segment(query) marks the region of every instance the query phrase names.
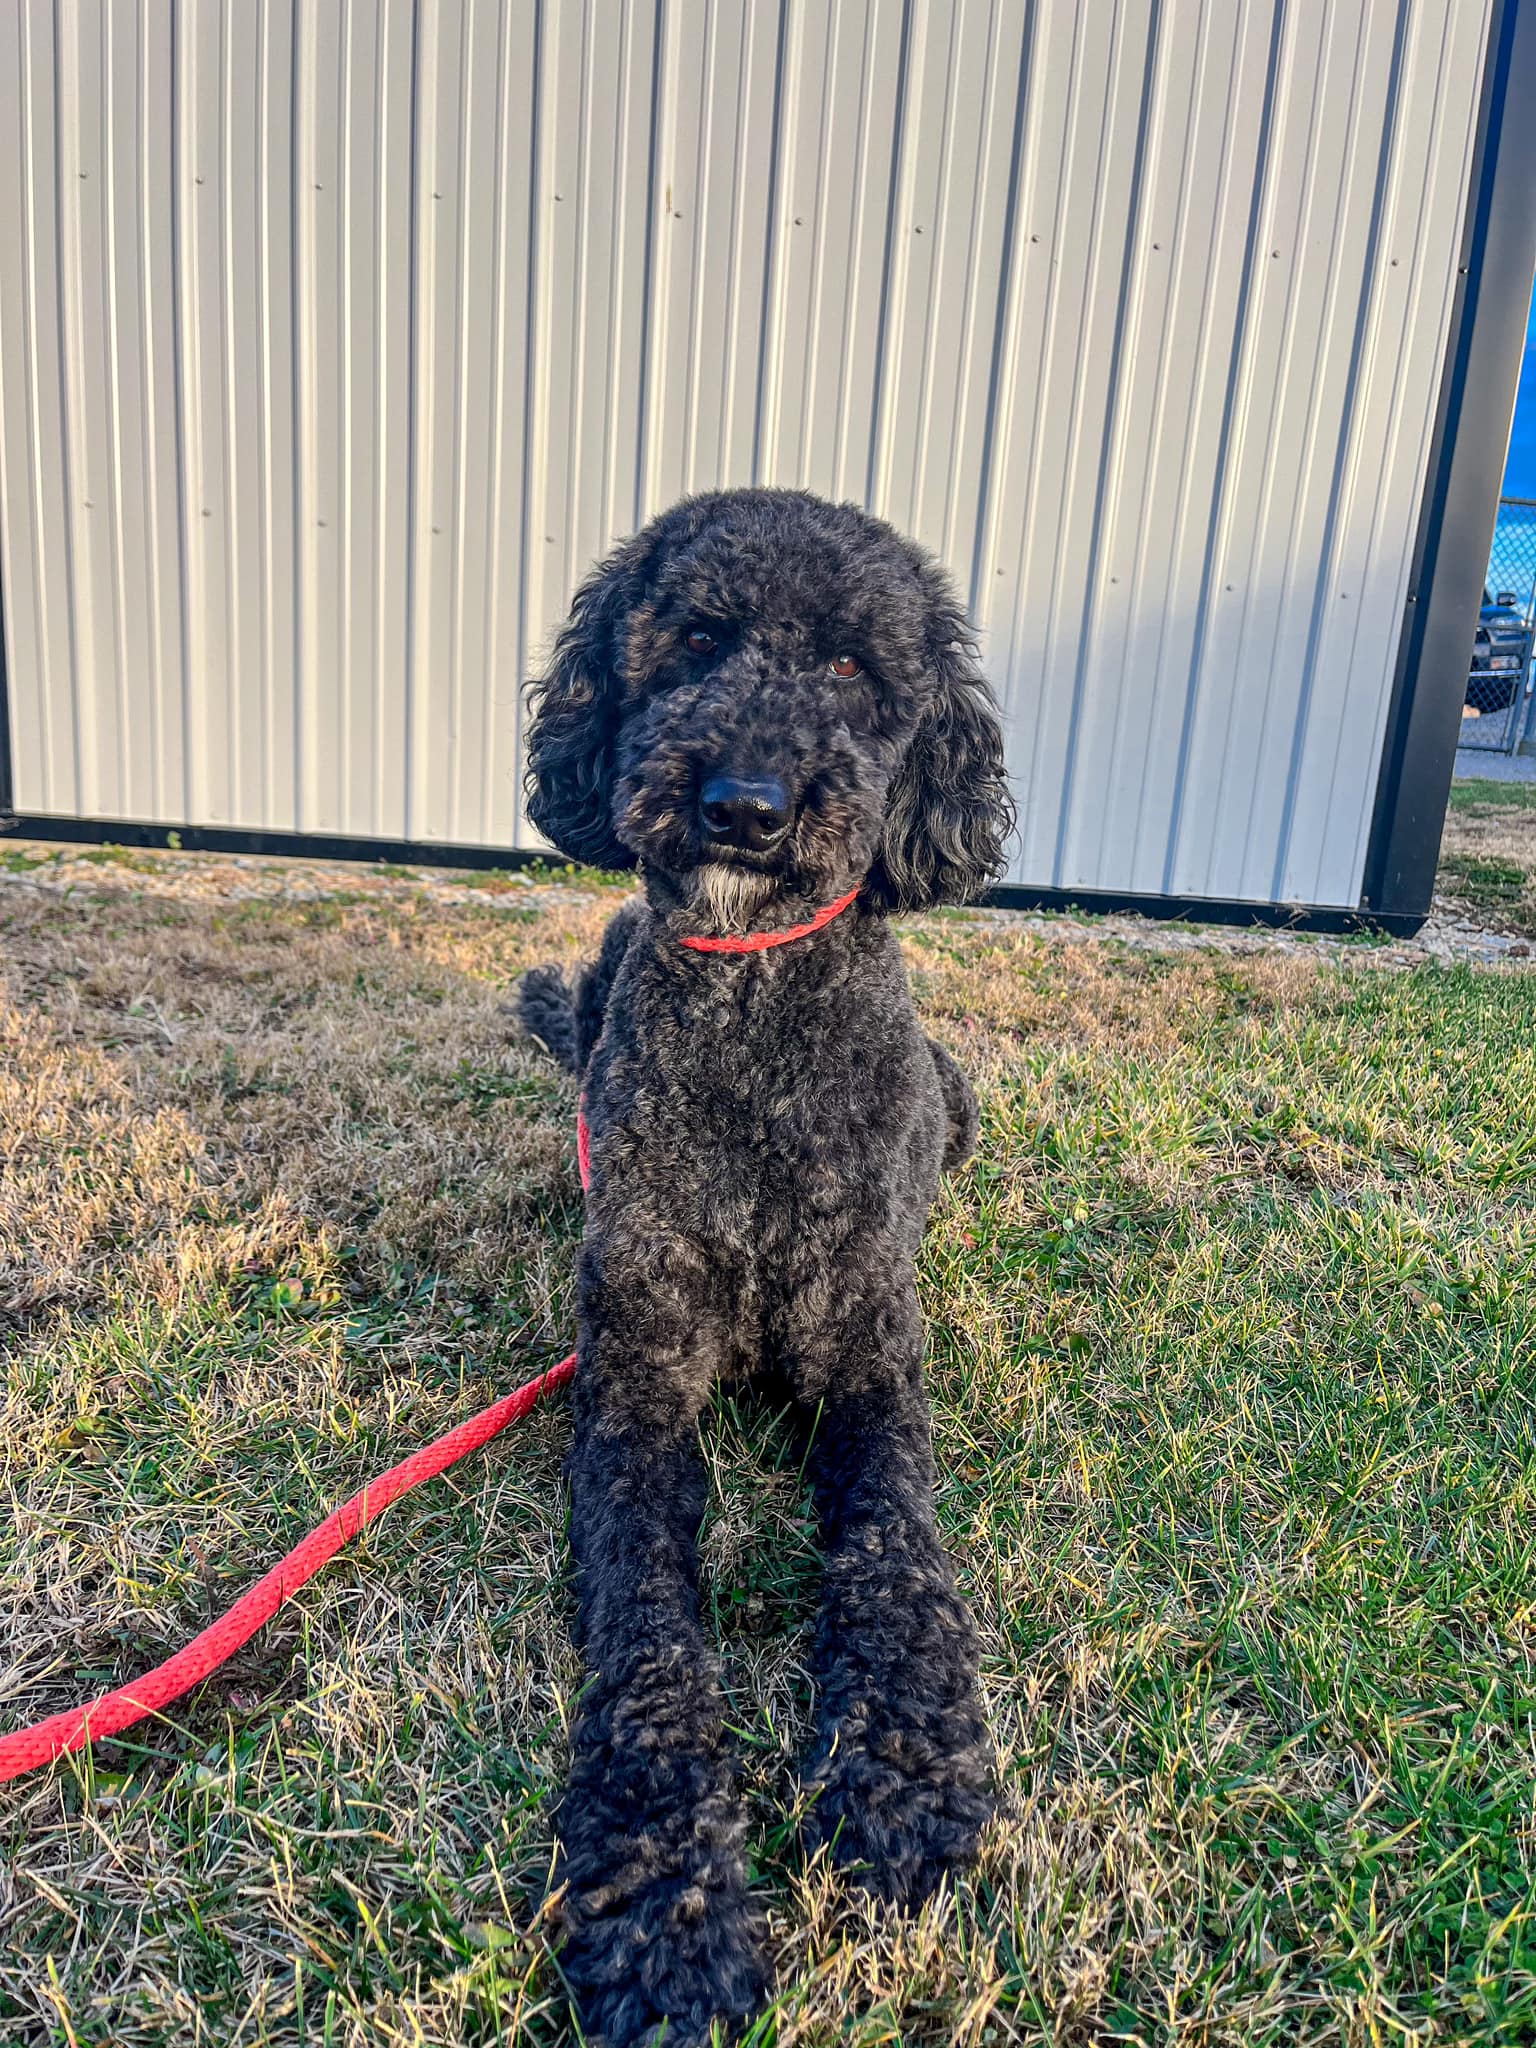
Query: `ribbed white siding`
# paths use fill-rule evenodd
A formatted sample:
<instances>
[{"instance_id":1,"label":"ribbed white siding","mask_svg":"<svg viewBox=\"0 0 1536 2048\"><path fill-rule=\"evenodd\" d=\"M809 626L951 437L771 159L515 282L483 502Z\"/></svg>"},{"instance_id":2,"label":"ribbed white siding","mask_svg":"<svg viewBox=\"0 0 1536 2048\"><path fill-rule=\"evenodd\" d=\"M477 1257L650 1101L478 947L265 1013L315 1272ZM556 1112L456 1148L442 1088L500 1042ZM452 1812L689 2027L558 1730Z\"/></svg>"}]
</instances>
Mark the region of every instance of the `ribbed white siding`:
<instances>
[{"instance_id":1,"label":"ribbed white siding","mask_svg":"<svg viewBox=\"0 0 1536 2048\"><path fill-rule=\"evenodd\" d=\"M444 0L0 0L0 521L19 811L507 845L530 843L519 795L519 687L583 570L608 542L683 492L728 480L796 483L869 502L941 552L971 593L1008 721L1023 822L1014 880L1117 890L1355 904L1452 297L1487 25L1486 0Z\"/></svg>"}]
</instances>

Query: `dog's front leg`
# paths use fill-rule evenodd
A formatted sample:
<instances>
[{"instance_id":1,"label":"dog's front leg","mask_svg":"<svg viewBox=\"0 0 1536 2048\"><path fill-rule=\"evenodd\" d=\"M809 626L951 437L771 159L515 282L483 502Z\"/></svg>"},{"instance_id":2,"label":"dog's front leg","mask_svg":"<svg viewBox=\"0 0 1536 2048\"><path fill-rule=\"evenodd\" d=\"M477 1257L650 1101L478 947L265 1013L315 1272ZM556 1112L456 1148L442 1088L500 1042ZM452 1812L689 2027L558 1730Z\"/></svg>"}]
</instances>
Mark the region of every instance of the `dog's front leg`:
<instances>
[{"instance_id":1,"label":"dog's front leg","mask_svg":"<svg viewBox=\"0 0 1536 2048\"><path fill-rule=\"evenodd\" d=\"M895 1901L914 1905L933 1890L944 1873L970 1860L992 1808L992 1752L978 1697L976 1633L940 1541L934 1513L930 1418L921 1372L921 1327L914 1298L848 1304L826 1346L810 1462L825 1551L825 1581L815 1643L818 1719L808 1778L814 1792L811 1833L873 1890Z\"/></svg>"},{"instance_id":2,"label":"dog's front leg","mask_svg":"<svg viewBox=\"0 0 1536 2048\"><path fill-rule=\"evenodd\" d=\"M569 1787L561 1809L567 1939L561 1961L590 2033L613 2046L647 2040L665 2019L669 2045L706 2041L712 2018L744 2016L756 2006L763 1988L759 1916L747 1893L743 1814L726 1748L718 1674L698 1614L696 1540L706 1489L696 1423L710 1377L701 1347L702 1315L684 1313L678 1297L631 1290L607 1305L589 1245L583 1289L583 1340L574 1393L576 1435L571 1462L571 1528L589 1680L576 1720Z\"/></svg>"}]
</instances>

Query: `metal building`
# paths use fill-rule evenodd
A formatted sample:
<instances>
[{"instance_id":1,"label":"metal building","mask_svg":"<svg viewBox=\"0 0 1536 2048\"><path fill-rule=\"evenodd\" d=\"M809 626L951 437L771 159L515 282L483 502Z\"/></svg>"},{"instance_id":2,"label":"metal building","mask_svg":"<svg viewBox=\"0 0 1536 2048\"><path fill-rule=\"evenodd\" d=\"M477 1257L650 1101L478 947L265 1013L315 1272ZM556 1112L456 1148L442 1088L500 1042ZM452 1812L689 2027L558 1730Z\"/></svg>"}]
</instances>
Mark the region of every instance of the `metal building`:
<instances>
[{"instance_id":1,"label":"metal building","mask_svg":"<svg viewBox=\"0 0 1536 2048\"><path fill-rule=\"evenodd\" d=\"M929 543L967 585L1008 722L1022 826L1010 880L1023 897L1337 920L1364 907L1401 926L1426 909L1536 252L1536 6L1485 0L0 0L0 533L6 696L0 803L27 833L486 860L537 845L520 807L520 687L590 560L678 494L724 481L791 482L867 502Z\"/></svg>"}]
</instances>

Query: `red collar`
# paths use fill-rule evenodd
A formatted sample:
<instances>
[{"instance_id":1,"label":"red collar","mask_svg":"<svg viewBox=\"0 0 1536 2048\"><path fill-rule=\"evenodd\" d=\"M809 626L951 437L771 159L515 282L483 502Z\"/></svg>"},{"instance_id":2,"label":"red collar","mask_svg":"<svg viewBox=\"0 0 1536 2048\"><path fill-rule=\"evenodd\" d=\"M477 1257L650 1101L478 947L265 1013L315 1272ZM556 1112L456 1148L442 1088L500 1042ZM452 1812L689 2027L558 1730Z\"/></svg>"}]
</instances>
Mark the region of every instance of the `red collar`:
<instances>
[{"instance_id":1,"label":"red collar","mask_svg":"<svg viewBox=\"0 0 1536 2048\"><path fill-rule=\"evenodd\" d=\"M713 953L746 954L755 953L792 942L822 929L853 904L862 885L857 883L846 894L815 912L808 921L783 930L736 936L701 936L683 937L679 944L695 951Z\"/></svg>"}]
</instances>

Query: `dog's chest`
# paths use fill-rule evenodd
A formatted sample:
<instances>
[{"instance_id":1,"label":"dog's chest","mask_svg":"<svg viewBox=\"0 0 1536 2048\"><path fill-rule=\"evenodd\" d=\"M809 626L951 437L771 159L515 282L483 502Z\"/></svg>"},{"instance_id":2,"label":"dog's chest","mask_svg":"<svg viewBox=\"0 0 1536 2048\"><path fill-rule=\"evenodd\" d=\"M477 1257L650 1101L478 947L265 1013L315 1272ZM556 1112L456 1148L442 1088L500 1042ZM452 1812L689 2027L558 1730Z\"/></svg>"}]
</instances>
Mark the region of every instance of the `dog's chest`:
<instances>
[{"instance_id":1,"label":"dog's chest","mask_svg":"<svg viewBox=\"0 0 1536 2048\"><path fill-rule=\"evenodd\" d=\"M942 1117L929 1057L903 981L877 974L827 987L749 972L683 980L663 972L639 973L612 1008L589 1075L589 1116L602 1166L602 1205L635 1209L747 1269L781 1264L791 1247L885 1230L932 1194L915 1183L937 1176L933 1155Z\"/></svg>"}]
</instances>

